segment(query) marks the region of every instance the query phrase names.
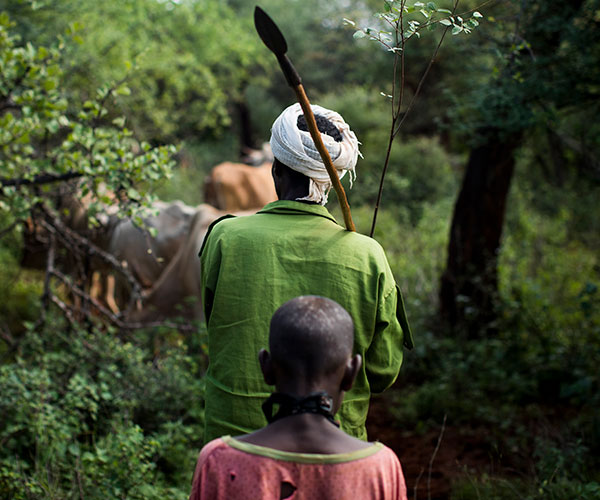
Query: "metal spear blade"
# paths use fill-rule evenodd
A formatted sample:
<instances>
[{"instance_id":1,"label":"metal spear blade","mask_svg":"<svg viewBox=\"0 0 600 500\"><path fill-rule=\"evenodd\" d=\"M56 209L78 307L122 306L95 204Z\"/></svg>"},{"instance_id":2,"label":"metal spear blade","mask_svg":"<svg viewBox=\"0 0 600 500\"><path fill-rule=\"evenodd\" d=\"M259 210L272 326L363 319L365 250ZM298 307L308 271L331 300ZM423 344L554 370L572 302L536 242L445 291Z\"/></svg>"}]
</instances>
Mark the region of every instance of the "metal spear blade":
<instances>
[{"instance_id":1,"label":"metal spear blade","mask_svg":"<svg viewBox=\"0 0 600 500\"><path fill-rule=\"evenodd\" d=\"M260 37L267 47L278 57L284 55L287 51L287 44L285 39L278 27L270 17L260 7L256 6L254 13L254 20L256 29Z\"/></svg>"}]
</instances>

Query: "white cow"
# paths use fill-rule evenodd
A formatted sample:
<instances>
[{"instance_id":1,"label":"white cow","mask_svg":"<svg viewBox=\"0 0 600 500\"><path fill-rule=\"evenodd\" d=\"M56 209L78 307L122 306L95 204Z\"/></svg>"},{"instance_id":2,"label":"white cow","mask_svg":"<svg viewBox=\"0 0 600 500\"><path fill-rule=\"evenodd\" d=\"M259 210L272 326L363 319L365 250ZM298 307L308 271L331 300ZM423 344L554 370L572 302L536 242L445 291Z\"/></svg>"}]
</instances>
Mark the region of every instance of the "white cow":
<instances>
[{"instance_id":1,"label":"white cow","mask_svg":"<svg viewBox=\"0 0 600 500\"><path fill-rule=\"evenodd\" d=\"M154 285L145 295L141 310L135 311L130 318L135 321L144 321L159 320L171 317L179 316L191 319L202 319L203 315L200 300L201 292L201 267L198 255L210 224L227 213L219 210L206 203L197 207L196 213L190 225L190 229L186 239ZM256 211L246 211L235 214L240 216L252 214Z\"/></svg>"}]
</instances>

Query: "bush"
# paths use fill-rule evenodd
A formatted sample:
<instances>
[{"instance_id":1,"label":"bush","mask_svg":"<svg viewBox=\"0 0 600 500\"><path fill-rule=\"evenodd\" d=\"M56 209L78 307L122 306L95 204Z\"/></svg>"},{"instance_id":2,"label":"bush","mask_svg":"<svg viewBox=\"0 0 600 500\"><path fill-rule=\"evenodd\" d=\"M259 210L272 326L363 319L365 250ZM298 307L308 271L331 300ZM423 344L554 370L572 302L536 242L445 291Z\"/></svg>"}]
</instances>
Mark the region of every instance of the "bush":
<instances>
[{"instance_id":1,"label":"bush","mask_svg":"<svg viewBox=\"0 0 600 500\"><path fill-rule=\"evenodd\" d=\"M451 500L477 500L481 499L492 500L512 500L516 498L524 500L596 500L600 494L600 485L596 482L583 483L566 480L543 481L541 485L535 485L524 480L509 480L502 478L483 476L475 478L470 477L459 482L452 488Z\"/></svg>"},{"instance_id":2,"label":"bush","mask_svg":"<svg viewBox=\"0 0 600 500\"><path fill-rule=\"evenodd\" d=\"M412 231L407 223L394 225L394 219L387 210L383 212L378 237L388 252L398 281L402 284L404 277L418 276L419 271L431 269L432 284L422 280L425 287L408 287L404 290L409 305L416 298L422 302L410 312L417 347L407 355L396 391L391 396L391 409L402 430L420 433L437 426L446 414L449 427L486 428L486 446L505 470L512 469L528 475L527 479L480 475L459 481L454 487L452 499L488 498L501 500L516 498L537 499L597 498L600 466L600 417L596 414L600 400L600 375L597 368L600 357L600 312L598 255L593 246L571 236L572 211L565 208L550 213L536 209L525 192L517 186L510 201L506 231L499 259L500 292L498 334L481 340L458 341L455 335L441 331L434 322L436 280L444 253L447 231L439 221L444 210L441 202L426 208L422 219Z\"/></svg>"},{"instance_id":3,"label":"bush","mask_svg":"<svg viewBox=\"0 0 600 500\"><path fill-rule=\"evenodd\" d=\"M18 243L5 239L0 246L0 317L8 331L17 333L23 331L23 321L32 321L38 316L40 309L40 300L43 286L41 273L37 271L27 270L20 268L18 260L18 251L15 247Z\"/></svg>"},{"instance_id":4,"label":"bush","mask_svg":"<svg viewBox=\"0 0 600 500\"><path fill-rule=\"evenodd\" d=\"M42 331L29 331L21 341L19 355L15 361L0 367L0 442L0 498L133 498L187 498L196 457L201 445L200 437L203 417L201 357L193 356L182 342L155 346L155 354L134 341L122 341L112 332L68 328L61 320L55 319Z\"/></svg>"}]
</instances>

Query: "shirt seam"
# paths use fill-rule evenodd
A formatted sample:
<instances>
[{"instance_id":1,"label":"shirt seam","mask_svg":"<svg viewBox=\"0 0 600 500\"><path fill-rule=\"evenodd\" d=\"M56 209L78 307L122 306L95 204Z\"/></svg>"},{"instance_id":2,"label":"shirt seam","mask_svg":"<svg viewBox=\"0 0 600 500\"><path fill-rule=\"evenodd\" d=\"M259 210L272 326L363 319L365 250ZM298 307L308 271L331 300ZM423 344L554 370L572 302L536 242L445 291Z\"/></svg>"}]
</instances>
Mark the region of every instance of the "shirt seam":
<instances>
[{"instance_id":1,"label":"shirt seam","mask_svg":"<svg viewBox=\"0 0 600 500\"><path fill-rule=\"evenodd\" d=\"M384 448L382 443L376 441L369 447L351 452L335 454L318 454L287 452L237 440L230 436L223 436L222 439L225 444L234 449L254 455L262 456L276 460L306 464L333 464L349 462L369 457L375 454Z\"/></svg>"}]
</instances>

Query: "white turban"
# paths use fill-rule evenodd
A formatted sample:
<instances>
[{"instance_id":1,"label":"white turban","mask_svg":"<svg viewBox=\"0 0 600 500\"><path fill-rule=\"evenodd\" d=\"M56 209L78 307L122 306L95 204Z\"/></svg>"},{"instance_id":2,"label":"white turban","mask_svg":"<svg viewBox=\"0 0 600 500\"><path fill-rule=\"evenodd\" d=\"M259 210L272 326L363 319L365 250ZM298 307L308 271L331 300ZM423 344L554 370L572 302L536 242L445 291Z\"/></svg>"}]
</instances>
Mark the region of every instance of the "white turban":
<instances>
[{"instance_id":1,"label":"white turban","mask_svg":"<svg viewBox=\"0 0 600 500\"><path fill-rule=\"evenodd\" d=\"M296 103L285 109L272 125L270 143L274 157L288 167L305 175L310 179L308 196L297 199L312 201L323 205L327 203L328 194L332 184L325 166L309 132L300 130L297 125L298 117L303 114L300 104ZM356 176L355 169L357 158L360 153L358 147L359 143L355 135L341 116L337 113L317 105L311 105L314 114L322 116L332 122L342 135L342 141L338 142L332 137L326 134L322 134L322 140L331 157L332 163L340 178L350 171L350 188Z\"/></svg>"}]
</instances>

